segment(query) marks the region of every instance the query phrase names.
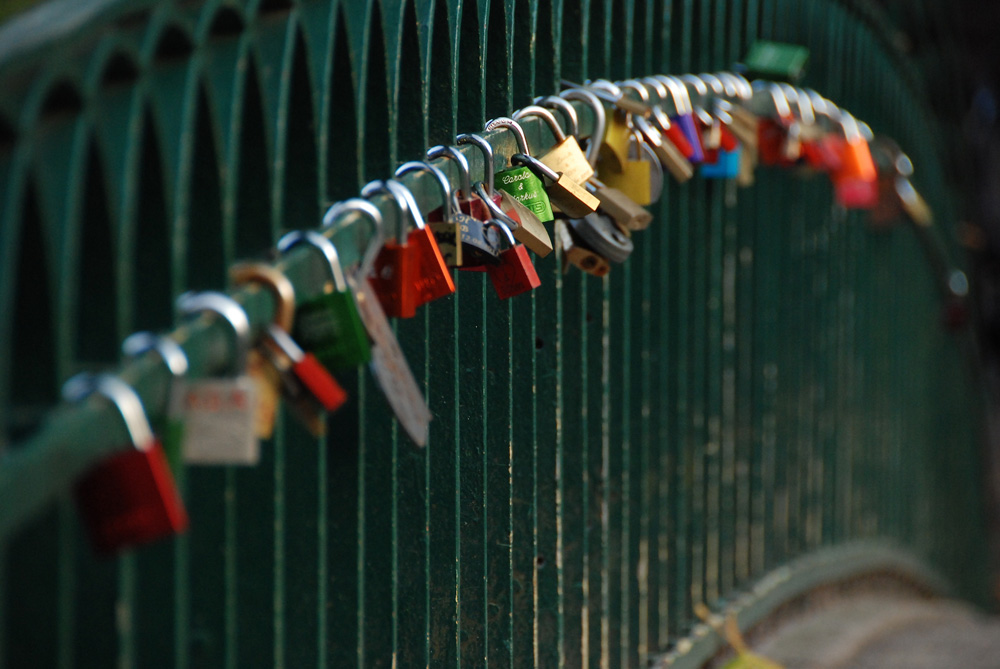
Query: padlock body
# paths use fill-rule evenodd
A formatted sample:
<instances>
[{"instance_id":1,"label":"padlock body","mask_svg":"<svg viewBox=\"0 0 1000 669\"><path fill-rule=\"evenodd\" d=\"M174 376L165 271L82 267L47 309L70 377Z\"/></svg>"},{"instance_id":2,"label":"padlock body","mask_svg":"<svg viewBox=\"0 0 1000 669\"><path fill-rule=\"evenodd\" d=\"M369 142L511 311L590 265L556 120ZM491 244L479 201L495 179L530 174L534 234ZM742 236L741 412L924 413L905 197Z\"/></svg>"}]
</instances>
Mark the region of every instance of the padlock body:
<instances>
[{"instance_id":1,"label":"padlock body","mask_svg":"<svg viewBox=\"0 0 1000 669\"><path fill-rule=\"evenodd\" d=\"M574 137L570 136L565 138L538 159L556 172L560 172L578 184L583 184L594 175L594 170Z\"/></svg>"},{"instance_id":2,"label":"padlock body","mask_svg":"<svg viewBox=\"0 0 1000 669\"><path fill-rule=\"evenodd\" d=\"M534 289L541 285L540 279L529 257L527 248L523 244L518 244L513 247L504 251L500 255L500 264L488 268L487 273L500 299L506 299Z\"/></svg>"},{"instance_id":3,"label":"padlock body","mask_svg":"<svg viewBox=\"0 0 1000 669\"><path fill-rule=\"evenodd\" d=\"M485 266L499 263L499 252L496 232L490 228L485 227L483 221L470 217L463 217L460 223L461 237L463 248L463 264L459 269L467 271L485 271Z\"/></svg>"},{"instance_id":4,"label":"padlock body","mask_svg":"<svg viewBox=\"0 0 1000 669\"><path fill-rule=\"evenodd\" d=\"M489 220L492 215L486 203L480 197L474 197L467 199L460 199L459 203L461 211L466 214L481 221ZM502 196L498 190L495 189L491 199L495 205L501 206Z\"/></svg>"},{"instance_id":5,"label":"padlock body","mask_svg":"<svg viewBox=\"0 0 1000 669\"><path fill-rule=\"evenodd\" d=\"M603 162L598 163L600 178L608 187L618 189L639 205L648 205L652 203L651 184L651 166L648 162L640 160L630 160L626 163L624 172L617 172L610 168L606 169Z\"/></svg>"},{"instance_id":6,"label":"padlock body","mask_svg":"<svg viewBox=\"0 0 1000 669\"><path fill-rule=\"evenodd\" d=\"M204 465L256 465L259 460L259 443L256 433L256 418L255 413L258 402L257 385L249 375L239 377L212 379L195 379L187 382L181 408L184 421L184 461L189 464Z\"/></svg>"},{"instance_id":7,"label":"padlock body","mask_svg":"<svg viewBox=\"0 0 1000 669\"><path fill-rule=\"evenodd\" d=\"M550 221L554 218L550 201L542 180L527 167L519 166L501 172L496 175L494 182L495 188L507 192L529 209L544 223Z\"/></svg>"},{"instance_id":8,"label":"padlock body","mask_svg":"<svg viewBox=\"0 0 1000 669\"><path fill-rule=\"evenodd\" d=\"M425 226L411 231L408 237L408 248L414 259L414 289L416 293L417 307L454 293L456 289L450 272L430 228Z\"/></svg>"},{"instance_id":9,"label":"padlock body","mask_svg":"<svg viewBox=\"0 0 1000 669\"><path fill-rule=\"evenodd\" d=\"M334 291L320 296L302 304L296 311L294 337L305 349L313 352L323 365L331 369L345 369L367 363L370 359L370 343L353 298L349 292Z\"/></svg>"},{"instance_id":10,"label":"padlock body","mask_svg":"<svg viewBox=\"0 0 1000 669\"><path fill-rule=\"evenodd\" d=\"M619 172L623 170L628 159L629 147L632 137L632 131L628 125L626 115L618 109L607 118L604 138L599 149L599 159L606 164L606 168Z\"/></svg>"},{"instance_id":11,"label":"padlock body","mask_svg":"<svg viewBox=\"0 0 1000 669\"><path fill-rule=\"evenodd\" d=\"M375 261L371 283L377 294L384 311L389 316L399 318L411 318L415 316L418 303L414 277L415 271L413 256L407 247L395 242L386 242Z\"/></svg>"},{"instance_id":12,"label":"padlock body","mask_svg":"<svg viewBox=\"0 0 1000 669\"><path fill-rule=\"evenodd\" d=\"M876 205L878 198L877 174L867 141L859 137L846 141L842 146L842 164L839 170L831 174L836 199L844 207L850 209L870 209Z\"/></svg>"},{"instance_id":13,"label":"padlock body","mask_svg":"<svg viewBox=\"0 0 1000 669\"><path fill-rule=\"evenodd\" d=\"M662 133L665 139L669 140L681 153L689 162L694 154L694 150L679 124L675 123L671 123L669 127Z\"/></svg>"},{"instance_id":14,"label":"padlock body","mask_svg":"<svg viewBox=\"0 0 1000 669\"><path fill-rule=\"evenodd\" d=\"M796 160L790 160L787 153L788 125L785 121L766 118L762 118L758 125L758 153L760 163L765 165L786 166L791 166L795 164Z\"/></svg>"},{"instance_id":15,"label":"padlock body","mask_svg":"<svg viewBox=\"0 0 1000 669\"><path fill-rule=\"evenodd\" d=\"M89 471L75 486L74 495L83 522L97 552L108 554L184 532L188 526L188 517L160 442L156 441L149 447L140 451L133 446L106 459Z\"/></svg>"},{"instance_id":16,"label":"padlock body","mask_svg":"<svg viewBox=\"0 0 1000 669\"><path fill-rule=\"evenodd\" d=\"M303 387L326 411L334 411L342 406L346 401L348 397L346 392L315 356L307 352L299 362L293 364L292 371Z\"/></svg>"},{"instance_id":17,"label":"padlock body","mask_svg":"<svg viewBox=\"0 0 1000 669\"><path fill-rule=\"evenodd\" d=\"M506 192L502 192L501 209L519 225L512 231L517 241L524 244L530 251L543 258L553 251L552 241L545 227L534 213Z\"/></svg>"},{"instance_id":18,"label":"padlock body","mask_svg":"<svg viewBox=\"0 0 1000 669\"><path fill-rule=\"evenodd\" d=\"M671 116L670 120L672 124L680 128L692 149L690 155L686 155L689 161L696 164L704 161L704 154L699 132L695 122L693 114L688 113L680 115Z\"/></svg>"},{"instance_id":19,"label":"padlock body","mask_svg":"<svg viewBox=\"0 0 1000 669\"><path fill-rule=\"evenodd\" d=\"M702 176L706 178L719 179L724 179L735 178L740 174L741 156L741 148L737 147L735 150L729 150L719 149L717 161L713 163L703 163L700 168Z\"/></svg>"}]
</instances>

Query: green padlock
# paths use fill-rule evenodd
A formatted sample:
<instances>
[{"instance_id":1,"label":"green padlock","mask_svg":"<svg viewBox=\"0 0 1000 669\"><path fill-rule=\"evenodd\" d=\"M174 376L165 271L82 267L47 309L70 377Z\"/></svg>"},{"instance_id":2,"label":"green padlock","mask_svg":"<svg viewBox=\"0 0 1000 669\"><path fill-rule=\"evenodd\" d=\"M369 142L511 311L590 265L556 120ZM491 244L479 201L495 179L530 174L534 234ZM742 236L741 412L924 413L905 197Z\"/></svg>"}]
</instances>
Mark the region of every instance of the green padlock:
<instances>
[{"instance_id":1,"label":"green padlock","mask_svg":"<svg viewBox=\"0 0 1000 669\"><path fill-rule=\"evenodd\" d=\"M175 477L180 480L183 468L183 455L184 423L181 419L179 407L184 390L184 379L189 367L188 359L181 346L170 337L156 335L150 332L135 332L123 341L122 350L127 360L134 359L150 351L155 351L171 374L171 381L167 393L167 401L165 410L162 414L150 416L151 423L159 438L170 468Z\"/></svg>"},{"instance_id":2,"label":"green padlock","mask_svg":"<svg viewBox=\"0 0 1000 669\"><path fill-rule=\"evenodd\" d=\"M370 342L352 294L346 281L336 248L326 236L314 231L293 231L283 236L278 243L278 250L284 254L298 244L305 243L321 251L329 263L331 281L326 285L324 293L298 306L296 310L294 337L304 349L313 353L324 366L333 369L351 368L368 362L371 358Z\"/></svg>"},{"instance_id":3,"label":"green padlock","mask_svg":"<svg viewBox=\"0 0 1000 669\"><path fill-rule=\"evenodd\" d=\"M507 193L532 211L542 223L552 221L554 217L549 199L541 179L526 166L512 166L508 161L508 167L494 176L494 187ZM519 123L508 117L499 117L488 122L485 130L492 130L499 127L506 127L514 133L518 148L518 153L530 155L525 135Z\"/></svg>"}]
</instances>

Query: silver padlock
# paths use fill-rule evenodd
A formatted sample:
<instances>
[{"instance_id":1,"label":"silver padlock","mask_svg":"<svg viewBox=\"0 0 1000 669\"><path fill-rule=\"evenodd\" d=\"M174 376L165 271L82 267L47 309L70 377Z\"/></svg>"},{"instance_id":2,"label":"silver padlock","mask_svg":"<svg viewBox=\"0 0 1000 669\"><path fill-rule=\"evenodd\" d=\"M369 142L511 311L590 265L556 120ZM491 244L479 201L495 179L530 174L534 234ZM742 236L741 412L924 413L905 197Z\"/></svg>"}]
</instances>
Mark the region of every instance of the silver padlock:
<instances>
[{"instance_id":1,"label":"silver padlock","mask_svg":"<svg viewBox=\"0 0 1000 669\"><path fill-rule=\"evenodd\" d=\"M206 292L202 293L186 293L177 299L177 308L181 315L190 318L208 311L225 320L232 327L234 334L234 351L229 376L194 379L187 380L181 407L185 425L183 444L183 456L186 463L198 465L257 465L260 455L260 446L255 431L255 417L258 399L256 384L246 372L250 343L250 325L245 311L234 299L222 293Z\"/></svg>"}]
</instances>

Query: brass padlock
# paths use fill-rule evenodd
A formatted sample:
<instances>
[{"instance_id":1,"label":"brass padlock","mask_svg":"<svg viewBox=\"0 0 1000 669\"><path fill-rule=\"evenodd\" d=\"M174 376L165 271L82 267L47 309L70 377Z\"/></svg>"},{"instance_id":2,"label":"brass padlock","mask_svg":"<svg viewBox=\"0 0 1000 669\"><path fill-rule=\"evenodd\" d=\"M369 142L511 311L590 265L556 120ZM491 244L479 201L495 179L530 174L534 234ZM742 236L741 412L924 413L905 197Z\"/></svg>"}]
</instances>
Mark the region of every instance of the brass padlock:
<instances>
[{"instance_id":1,"label":"brass padlock","mask_svg":"<svg viewBox=\"0 0 1000 669\"><path fill-rule=\"evenodd\" d=\"M541 178L547 179L551 182L546 191L552 203L557 205L564 214L571 218L580 218L596 211L600 203L598 199L592 195L582 186L563 174L554 171L534 157L519 153L511 156L511 163L528 167L534 173Z\"/></svg>"},{"instance_id":2,"label":"brass padlock","mask_svg":"<svg viewBox=\"0 0 1000 669\"><path fill-rule=\"evenodd\" d=\"M556 140L556 144L537 159L556 172L560 172L578 184L583 184L593 176L594 170L588 161L575 137L567 136L550 110L536 105L529 105L515 113L513 118L519 121L525 117L536 116L543 119L549 126Z\"/></svg>"},{"instance_id":3,"label":"brass padlock","mask_svg":"<svg viewBox=\"0 0 1000 669\"><path fill-rule=\"evenodd\" d=\"M650 205L653 201L652 194L653 164L641 159L641 138L635 136L632 150L623 170L617 170L606 162L603 154L598 161L598 172L600 180L609 187L618 189L631 199L640 205Z\"/></svg>"},{"instance_id":4,"label":"brass padlock","mask_svg":"<svg viewBox=\"0 0 1000 669\"><path fill-rule=\"evenodd\" d=\"M628 230L639 230L647 228L652 220L652 214L646 209L630 198L619 189L610 187L595 178L591 180L590 188L593 193L600 201L600 209L610 216L618 224Z\"/></svg>"}]
</instances>

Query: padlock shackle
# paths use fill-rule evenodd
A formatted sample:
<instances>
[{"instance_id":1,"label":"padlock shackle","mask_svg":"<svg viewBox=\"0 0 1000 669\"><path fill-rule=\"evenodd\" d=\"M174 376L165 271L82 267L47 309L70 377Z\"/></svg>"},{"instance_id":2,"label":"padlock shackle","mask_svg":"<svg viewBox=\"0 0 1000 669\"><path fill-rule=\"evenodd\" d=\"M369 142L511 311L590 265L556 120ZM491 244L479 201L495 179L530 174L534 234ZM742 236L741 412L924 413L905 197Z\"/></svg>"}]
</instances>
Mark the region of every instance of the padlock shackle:
<instances>
[{"instance_id":1,"label":"padlock shackle","mask_svg":"<svg viewBox=\"0 0 1000 669\"><path fill-rule=\"evenodd\" d=\"M595 167L598 159L600 146L606 130L606 112L600 99L592 92L583 88L571 88L561 92L560 97L569 100L577 100L582 102L590 108L594 116L592 125L593 129L590 135L586 156L591 166Z\"/></svg>"},{"instance_id":2,"label":"padlock shackle","mask_svg":"<svg viewBox=\"0 0 1000 669\"><path fill-rule=\"evenodd\" d=\"M518 244L508 224L499 218L493 218L484 223L484 228L493 227L497 227L504 233L509 243L509 248L513 249Z\"/></svg>"},{"instance_id":3,"label":"padlock shackle","mask_svg":"<svg viewBox=\"0 0 1000 669\"><path fill-rule=\"evenodd\" d=\"M778 85L789 104L794 116L805 125L813 125L815 122L815 116L813 108L807 96L799 94L799 90L786 83L779 83Z\"/></svg>"},{"instance_id":4,"label":"padlock shackle","mask_svg":"<svg viewBox=\"0 0 1000 669\"><path fill-rule=\"evenodd\" d=\"M122 417L132 445L139 451L147 451L155 445L154 434L140 397L133 388L113 374L93 374L86 371L67 380L62 389L63 400L72 403L79 403L93 394L98 394L111 402Z\"/></svg>"},{"instance_id":5,"label":"padlock shackle","mask_svg":"<svg viewBox=\"0 0 1000 669\"><path fill-rule=\"evenodd\" d=\"M529 155L531 154L529 146L523 129L517 121L509 117L498 117L488 121L485 126L485 131L491 131L500 128L506 128L514 134L519 153Z\"/></svg>"},{"instance_id":6,"label":"padlock shackle","mask_svg":"<svg viewBox=\"0 0 1000 669\"><path fill-rule=\"evenodd\" d=\"M654 77L662 82L669 89L674 106L677 115L687 115L693 113L693 105L690 96L686 87L682 82L675 77L670 75L654 75Z\"/></svg>"},{"instance_id":7,"label":"padlock shackle","mask_svg":"<svg viewBox=\"0 0 1000 669\"><path fill-rule=\"evenodd\" d=\"M401 177L409 173L418 172L427 172L436 178L442 194L442 222L452 224L452 214L460 209L457 198L451 187L450 181L441 169L425 161L408 161L399 166L394 173L394 177Z\"/></svg>"},{"instance_id":8,"label":"padlock shackle","mask_svg":"<svg viewBox=\"0 0 1000 669\"><path fill-rule=\"evenodd\" d=\"M334 235L349 224L338 225L337 221L344 214L348 212L355 212L368 219L372 226L373 231L367 241L365 252L360 264L359 272L360 276L365 277L369 275L383 245L385 239L383 218L379 209L366 199L355 197L335 204L328 209L324 216L322 225L323 229L331 229Z\"/></svg>"},{"instance_id":9,"label":"padlock shackle","mask_svg":"<svg viewBox=\"0 0 1000 669\"><path fill-rule=\"evenodd\" d=\"M239 263L230 267L229 274L230 279L234 286L241 286L249 283L260 285L269 291L274 301L274 308L272 322L287 331L291 331L293 326L296 301L294 285L283 272L268 264L264 263L252 262L254 263Z\"/></svg>"},{"instance_id":10,"label":"padlock shackle","mask_svg":"<svg viewBox=\"0 0 1000 669\"><path fill-rule=\"evenodd\" d=\"M703 80L692 74L679 75L678 79L687 90L693 107L700 107L704 108L710 93L709 88ZM695 96L690 95L693 88Z\"/></svg>"},{"instance_id":11,"label":"padlock shackle","mask_svg":"<svg viewBox=\"0 0 1000 669\"><path fill-rule=\"evenodd\" d=\"M451 146L436 145L427 150L425 156L431 160L440 158L453 160L457 166L459 174L459 182L462 191L466 197L470 197L471 189L471 184L470 167L468 161L461 151ZM492 160L490 163L490 169L492 169Z\"/></svg>"},{"instance_id":12,"label":"padlock shackle","mask_svg":"<svg viewBox=\"0 0 1000 669\"><path fill-rule=\"evenodd\" d=\"M568 100L556 95L551 95L542 97L535 97L534 103L547 108L560 111L565 118L567 127L566 134L575 137L579 136L579 118L575 108Z\"/></svg>"},{"instance_id":13,"label":"padlock shackle","mask_svg":"<svg viewBox=\"0 0 1000 669\"><path fill-rule=\"evenodd\" d=\"M661 131L665 133L669 131L672 125L668 115L663 108L663 103L666 102L671 94L664 83L655 77L646 77L640 80L647 92L652 88L656 95L658 102L651 104L652 118Z\"/></svg>"},{"instance_id":14,"label":"padlock shackle","mask_svg":"<svg viewBox=\"0 0 1000 669\"><path fill-rule=\"evenodd\" d=\"M409 189L400 182L392 178L384 180L374 180L365 185L361 191L363 197L370 198L380 194L390 196L396 204L397 214L397 221L396 242L401 246L407 246L407 217L418 228L424 228L423 220Z\"/></svg>"},{"instance_id":15,"label":"padlock shackle","mask_svg":"<svg viewBox=\"0 0 1000 669\"><path fill-rule=\"evenodd\" d=\"M555 182L560 178L560 174L549 167L533 156L518 153L511 156L511 165L527 166L531 171L537 175L543 176Z\"/></svg>"},{"instance_id":16,"label":"padlock shackle","mask_svg":"<svg viewBox=\"0 0 1000 669\"><path fill-rule=\"evenodd\" d=\"M745 102L751 101L753 97L753 89L751 83L741 74L730 71L724 71L716 74L721 78L726 79L730 79L736 87L738 97Z\"/></svg>"},{"instance_id":17,"label":"padlock shackle","mask_svg":"<svg viewBox=\"0 0 1000 669\"><path fill-rule=\"evenodd\" d=\"M486 185L487 191L492 198L493 194L493 183L495 176L495 155L492 144L480 135L473 133L464 133L456 136L456 145L475 145L480 149L483 155L484 167L483 181ZM463 178L463 190L467 197L471 196L471 174L466 160L466 171ZM456 151L464 159L464 155Z\"/></svg>"},{"instance_id":18,"label":"padlock shackle","mask_svg":"<svg viewBox=\"0 0 1000 669\"><path fill-rule=\"evenodd\" d=\"M234 355L230 375L235 376L242 374L247 368L250 345L250 325L248 317L243 307L231 297L223 293L213 291L197 292L188 292L179 296L176 301L176 307L181 316L190 317L206 312L210 312L223 319L232 327L234 334Z\"/></svg>"},{"instance_id":19,"label":"padlock shackle","mask_svg":"<svg viewBox=\"0 0 1000 669\"><path fill-rule=\"evenodd\" d=\"M788 118L793 115L787 98L779 86L773 82L761 80L755 80L752 85L754 94L751 101L757 114L772 116L772 112L780 118Z\"/></svg>"},{"instance_id":20,"label":"padlock shackle","mask_svg":"<svg viewBox=\"0 0 1000 669\"><path fill-rule=\"evenodd\" d=\"M555 137L557 143L566 139L566 134L553 113L550 110L538 105L528 105L523 108L515 112L513 116L514 120L519 121L523 118L533 116L542 118L546 123Z\"/></svg>"},{"instance_id":21,"label":"padlock shackle","mask_svg":"<svg viewBox=\"0 0 1000 669\"><path fill-rule=\"evenodd\" d=\"M168 397L172 396L175 388L180 380L186 375L189 369L189 361L184 349L171 337L164 335L159 335L146 331L131 333L122 343L122 351L126 359L133 359L153 350L160 358L171 374Z\"/></svg>"},{"instance_id":22,"label":"padlock shackle","mask_svg":"<svg viewBox=\"0 0 1000 669\"><path fill-rule=\"evenodd\" d=\"M129 359L133 359L150 351L155 351L173 377L178 378L183 377L189 370L189 361L183 348L171 337L164 335L159 335L146 331L140 331L131 334L122 342L122 353Z\"/></svg>"},{"instance_id":23,"label":"padlock shackle","mask_svg":"<svg viewBox=\"0 0 1000 669\"><path fill-rule=\"evenodd\" d=\"M321 233L311 230L298 230L287 233L278 240L277 249L283 254L287 253L296 246L303 244L320 251L327 261L330 275L336 292L341 293L348 291L348 287L336 247L330 239Z\"/></svg>"},{"instance_id":24,"label":"padlock shackle","mask_svg":"<svg viewBox=\"0 0 1000 669\"><path fill-rule=\"evenodd\" d=\"M293 365L302 361L305 356L304 352L287 331L273 323L267 325L267 332L268 338L264 344L277 349L281 354L285 356L291 361Z\"/></svg>"},{"instance_id":25,"label":"padlock shackle","mask_svg":"<svg viewBox=\"0 0 1000 669\"><path fill-rule=\"evenodd\" d=\"M710 73L702 76L712 77L722 84L723 94L728 100L733 101L740 98L740 83L728 72L721 71L713 74Z\"/></svg>"},{"instance_id":26,"label":"padlock shackle","mask_svg":"<svg viewBox=\"0 0 1000 669\"><path fill-rule=\"evenodd\" d=\"M618 88L623 91L623 96L625 90L631 90L638 94L640 101L649 105L651 96L648 89L645 84L638 79L628 79L617 83Z\"/></svg>"},{"instance_id":27,"label":"padlock shackle","mask_svg":"<svg viewBox=\"0 0 1000 669\"><path fill-rule=\"evenodd\" d=\"M726 96L726 87L720 79L711 73L701 73L695 76L700 81L709 89L705 96L722 97Z\"/></svg>"},{"instance_id":28,"label":"padlock shackle","mask_svg":"<svg viewBox=\"0 0 1000 669\"><path fill-rule=\"evenodd\" d=\"M485 189L484 183L480 181L473 186L474 192L484 203L495 219L501 220L506 224L513 228L519 227L517 222L515 221L494 202Z\"/></svg>"}]
</instances>

